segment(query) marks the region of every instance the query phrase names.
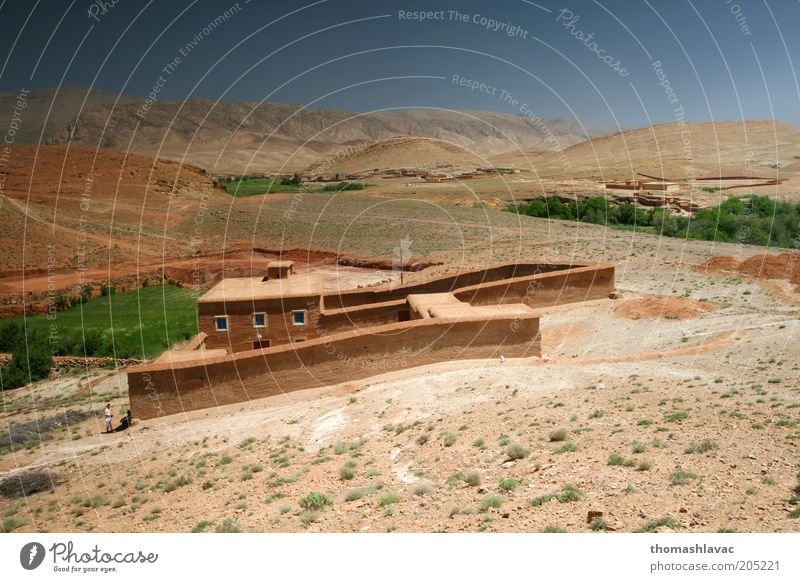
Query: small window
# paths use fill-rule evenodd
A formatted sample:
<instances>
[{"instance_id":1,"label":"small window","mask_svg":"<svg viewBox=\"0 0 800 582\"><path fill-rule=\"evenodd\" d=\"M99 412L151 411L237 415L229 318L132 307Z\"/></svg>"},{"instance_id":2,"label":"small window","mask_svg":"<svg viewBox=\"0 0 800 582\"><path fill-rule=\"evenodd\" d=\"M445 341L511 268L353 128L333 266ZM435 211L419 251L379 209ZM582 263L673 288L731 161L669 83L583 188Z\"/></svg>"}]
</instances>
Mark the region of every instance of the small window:
<instances>
[{"instance_id":1,"label":"small window","mask_svg":"<svg viewBox=\"0 0 800 582\"><path fill-rule=\"evenodd\" d=\"M267 324L266 313L254 313L252 317L253 319L253 324L255 328L265 328Z\"/></svg>"},{"instance_id":2,"label":"small window","mask_svg":"<svg viewBox=\"0 0 800 582\"><path fill-rule=\"evenodd\" d=\"M292 314L292 320L294 325L299 326L305 325L305 321L306 313L305 311L293 311Z\"/></svg>"},{"instance_id":3,"label":"small window","mask_svg":"<svg viewBox=\"0 0 800 582\"><path fill-rule=\"evenodd\" d=\"M228 331L228 316L216 316L215 319L215 326L217 331Z\"/></svg>"}]
</instances>

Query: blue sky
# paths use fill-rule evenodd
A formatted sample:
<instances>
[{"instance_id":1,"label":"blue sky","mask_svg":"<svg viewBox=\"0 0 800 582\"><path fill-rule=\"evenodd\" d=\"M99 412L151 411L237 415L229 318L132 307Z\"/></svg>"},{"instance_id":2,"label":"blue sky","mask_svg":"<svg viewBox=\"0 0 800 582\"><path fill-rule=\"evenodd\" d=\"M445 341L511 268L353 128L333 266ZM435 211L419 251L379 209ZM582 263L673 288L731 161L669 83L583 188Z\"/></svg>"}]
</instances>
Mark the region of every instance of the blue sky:
<instances>
[{"instance_id":1,"label":"blue sky","mask_svg":"<svg viewBox=\"0 0 800 582\"><path fill-rule=\"evenodd\" d=\"M158 101L203 97L245 101L265 100L362 111L408 107L492 110L515 114L524 106L543 118L572 118L587 123L629 127L683 120L692 121L776 118L796 122L800 95L793 65L800 65L800 40L792 27L800 21L800 3L793 0L692 0L529 2L524 0L440 2L351 1L287 2L232 1L155 2L120 0L115 5L79 0L3 1L0 12L4 28L0 90L68 85L90 86L145 97L159 83ZM412 13L433 10L433 18L420 22ZM474 83L474 89L453 81L454 75ZM166 75L163 69L178 56L181 61Z\"/></svg>"}]
</instances>

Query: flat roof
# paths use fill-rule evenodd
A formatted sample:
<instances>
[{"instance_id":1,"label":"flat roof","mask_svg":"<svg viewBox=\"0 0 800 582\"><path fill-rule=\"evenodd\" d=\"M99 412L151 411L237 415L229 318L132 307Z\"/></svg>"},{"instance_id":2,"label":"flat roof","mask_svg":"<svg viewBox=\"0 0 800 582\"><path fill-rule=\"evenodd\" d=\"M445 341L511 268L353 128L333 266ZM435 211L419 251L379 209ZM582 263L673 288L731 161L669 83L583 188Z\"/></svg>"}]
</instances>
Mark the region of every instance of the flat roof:
<instances>
[{"instance_id":1,"label":"flat roof","mask_svg":"<svg viewBox=\"0 0 800 582\"><path fill-rule=\"evenodd\" d=\"M267 268L282 268L291 267L294 263L294 261L288 260L275 260L267 262Z\"/></svg>"},{"instance_id":2,"label":"flat roof","mask_svg":"<svg viewBox=\"0 0 800 582\"><path fill-rule=\"evenodd\" d=\"M517 304L504 304L481 306L474 306L467 304L461 306L455 305L443 305L431 308L430 313L431 317L436 318L470 318L479 317L490 319L497 317L527 317L535 315L535 311L524 304L521 303Z\"/></svg>"},{"instance_id":3,"label":"flat roof","mask_svg":"<svg viewBox=\"0 0 800 582\"><path fill-rule=\"evenodd\" d=\"M303 273L299 274L295 273L291 277L282 279L271 279L264 282L262 277L235 278L225 278L198 299L198 303L249 301L264 299L293 298L322 295L322 280L316 275Z\"/></svg>"}]
</instances>

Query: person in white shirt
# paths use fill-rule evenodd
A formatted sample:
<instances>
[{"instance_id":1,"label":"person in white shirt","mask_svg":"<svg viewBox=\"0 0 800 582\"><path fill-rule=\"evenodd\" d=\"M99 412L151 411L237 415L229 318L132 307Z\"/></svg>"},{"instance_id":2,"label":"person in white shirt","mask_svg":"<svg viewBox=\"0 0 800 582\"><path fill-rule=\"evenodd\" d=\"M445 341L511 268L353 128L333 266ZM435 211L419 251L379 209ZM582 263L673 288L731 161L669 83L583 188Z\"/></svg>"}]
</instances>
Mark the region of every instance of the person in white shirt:
<instances>
[{"instance_id":1,"label":"person in white shirt","mask_svg":"<svg viewBox=\"0 0 800 582\"><path fill-rule=\"evenodd\" d=\"M112 432L112 419L113 415L110 407L110 403L107 403L104 414L105 418L106 432L108 433Z\"/></svg>"}]
</instances>

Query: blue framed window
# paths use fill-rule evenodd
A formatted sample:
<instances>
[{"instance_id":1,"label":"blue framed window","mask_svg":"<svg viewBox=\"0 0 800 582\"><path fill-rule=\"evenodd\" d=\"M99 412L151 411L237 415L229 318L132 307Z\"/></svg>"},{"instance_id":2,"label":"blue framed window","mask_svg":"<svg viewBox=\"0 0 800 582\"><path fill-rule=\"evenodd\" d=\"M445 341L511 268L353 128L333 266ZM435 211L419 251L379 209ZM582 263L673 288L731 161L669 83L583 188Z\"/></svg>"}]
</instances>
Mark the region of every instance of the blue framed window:
<instances>
[{"instance_id":1,"label":"blue framed window","mask_svg":"<svg viewBox=\"0 0 800 582\"><path fill-rule=\"evenodd\" d=\"M292 320L294 325L299 326L305 325L305 321L306 313L305 311L293 311L292 314Z\"/></svg>"},{"instance_id":2,"label":"blue framed window","mask_svg":"<svg viewBox=\"0 0 800 582\"><path fill-rule=\"evenodd\" d=\"M252 317L253 317L253 323L254 327L259 328L265 328L267 325L266 313L254 313Z\"/></svg>"},{"instance_id":3,"label":"blue framed window","mask_svg":"<svg viewBox=\"0 0 800 582\"><path fill-rule=\"evenodd\" d=\"M216 316L215 319L215 327L217 331L228 331L228 316Z\"/></svg>"}]
</instances>

